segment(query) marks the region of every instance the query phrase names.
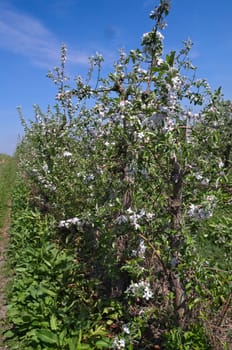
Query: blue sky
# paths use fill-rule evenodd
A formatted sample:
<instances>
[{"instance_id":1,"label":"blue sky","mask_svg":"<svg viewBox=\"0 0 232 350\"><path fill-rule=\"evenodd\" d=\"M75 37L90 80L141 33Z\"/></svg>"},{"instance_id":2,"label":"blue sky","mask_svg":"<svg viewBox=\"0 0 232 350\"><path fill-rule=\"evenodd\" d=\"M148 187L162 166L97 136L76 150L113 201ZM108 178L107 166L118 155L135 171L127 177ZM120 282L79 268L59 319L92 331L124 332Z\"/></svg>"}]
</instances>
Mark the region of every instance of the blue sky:
<instances>
[{"instance_id":1,"label":"blue sky","mask_svg":"<svg viewBox=\"0 0 232 350\"><path fill-rule=\"evenodd\" d=\"M88 58L96 52L102 53L105 58L105 67L108 71L117 57L118 49L123 48L127 51L140 47L142 34L149 31L154 23L149 18L149 14L158 3L158 0L36 0L0 0L0 71L1 75L0 98L0 153L13 154L19 138L23 133L17 111L17 106L21 106L25 118L33 119L33 105L38 104L45 112L47 105L55 105L54 97L56 92L52 82L46 76L47 72L59 63L60 48L62 43L67 44L69 61L69 69L73 76L86 73ZM209 0L171 0L172 9L167 19L168 25L164 31L165 41L165 51L178 50L182 45L182 41L189 37L194 43L191 56L194 64L198 67L197 76L201 78L206 78L213 89L222 86L225 98L232 99L232 1L228 0L215 1Z\"/></svg>"}]
</instances>

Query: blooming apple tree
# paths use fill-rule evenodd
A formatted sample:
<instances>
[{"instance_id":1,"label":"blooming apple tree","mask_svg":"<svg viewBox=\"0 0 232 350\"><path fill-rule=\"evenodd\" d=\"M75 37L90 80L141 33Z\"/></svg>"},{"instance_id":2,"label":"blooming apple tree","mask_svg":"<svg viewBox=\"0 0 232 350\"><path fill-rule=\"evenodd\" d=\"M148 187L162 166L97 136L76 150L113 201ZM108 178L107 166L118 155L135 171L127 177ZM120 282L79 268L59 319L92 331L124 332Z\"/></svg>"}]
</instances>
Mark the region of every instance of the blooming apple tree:
<instances>
[{"instance_id":1,"label":"blooming apple tree","mask_svg":"<svg viewBox=\"0 0 232 350\"><path fill-rule=\"evenodd\" d=\"M199 242L206 238L217 244L220 240L217 228L221 225L224 231L221 245L228 259L231 246L226 237L229 233L228 224L216 219L216 214L224 210L229 211L231 190L229 183L231 176L231 102L223 100L220 91L212 92L206 80L196 79L196 71L188 56L192 44L187 40L180 52L172 51L164 56L163 47L165 18L171 8L168 0L162 0L150 15L155 24L151 31L143 35L141 49L132 50L128 53L121 50L112 72L106 76L102 75L103 57L99 54L90 58L90 67L86 79L78 75L72 84L65 74L66 48L62 47L61 66L48 74L57 86L57 104L53 112L50 108L44 115L36 105L35 118L28 126L22 118L25 129L25 135L19 150L22 167L31 186L31 203L45 215L54 215L56 236L61 247L68 246L78 263L78 269L85 283L85 309L91 308L94 315L101 314L101 322L106 326L114 348L120 349L130 345L137 349L161 344L163 334L177 327L188 329L192 323L203 323L200 315L206 318L215 317L221 305L217 296L209 298L212 289L226 298L229 286L220 287L222 277L219 273L213 281L211 266L199 252ZM213 317L207 310L209 303L214 311Z\"/></svg>"}]
</instances>

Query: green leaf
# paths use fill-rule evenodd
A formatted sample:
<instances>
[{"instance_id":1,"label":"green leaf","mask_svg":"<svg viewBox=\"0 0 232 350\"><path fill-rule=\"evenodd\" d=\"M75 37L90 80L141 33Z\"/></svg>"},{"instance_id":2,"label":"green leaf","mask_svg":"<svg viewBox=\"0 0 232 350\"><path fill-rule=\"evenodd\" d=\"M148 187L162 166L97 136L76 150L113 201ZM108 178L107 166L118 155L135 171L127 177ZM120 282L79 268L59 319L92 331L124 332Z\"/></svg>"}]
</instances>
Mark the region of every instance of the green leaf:
<instances>
[{"instance_id":1,"label":"green leaf","mask_svg":"<svg viewBox=\"0 0 232 350\"><path fill-rule=\"evenodd\" d=\"M171 51L170 55L166 55L166 61L169 65L169 66L173 67L175 58L175 53L176 53L175 51Z\"/></svg>"},{"instance_id":2,"label":"green leaf","mask_svg":"<svg viewBox=\"0 0 232 350\"><path fill-rule=\"evenodd\" d=\"M42 329L40 330L36 330L36 334L38 338L39 339L43 342L47 344L58 344L58 338L56 334L55 334L51 331L47 329Z\"/></svg>"},{"instance_id":3,"label":"green leaf","mask_svg":"<svg viewBox=\"0 0 232 350\"><path fill-rule=\"evenodd\" d=\"M57 330L58 326L57 328L57 319L55 315L53 313L50 318L50 325L52 330Z\"/></svg>"},{"instance_id":4,"label":"green leaf","mask_svg":"<svg viewBox=\"0 0 232 350\"><path fill-rule=\"evenodd\" d=\"M114 321L110 319L105 322L107 323L105 324L110 325L114 323Z\"/></svg>"},{"instance_id":5,"label":"green leaf","mask_svg":"<svg viewBox=\"0 0 232 350\"><path fill-rule=\"evenodd\" d=\"M54 291L50 290L45 287L41 285L40 287L40 291L45 294L47 294L53 297L56 297L56 293Z\"/></svg>"},{"instance_id":6,"label":"green leaf","mask_svg":"<svg viewBox=\"0 0 232 350\"><path fill-rule=\"evenodd\" d=\"M6 339L13 338L15 334L13 334L15 333L10 330L6 330L8 331L4 332L4 336Z\"/></svg>"},{"instance_id":7,"label":"green leaf","mask_svg":"<svg viewBox=\"0 0 232 350\"><path fill-rule=\"evenodd\" d=\"M76 344L76 340L71 338L67 340L67 343L69 347L69 350L76 350L77 348Z\"/></svg>"},{"instance_id":8,"label":"green leaf","mask_svg":"<svg viewBox=\"0 0 232 350\"><path fill-rule=\"evenodd\" d=\"M112 346L112 342L109 340L101 340L97 341L95 345L97 349L104 349L108 348L109 350Z\"/></svg>"}]
</instances>

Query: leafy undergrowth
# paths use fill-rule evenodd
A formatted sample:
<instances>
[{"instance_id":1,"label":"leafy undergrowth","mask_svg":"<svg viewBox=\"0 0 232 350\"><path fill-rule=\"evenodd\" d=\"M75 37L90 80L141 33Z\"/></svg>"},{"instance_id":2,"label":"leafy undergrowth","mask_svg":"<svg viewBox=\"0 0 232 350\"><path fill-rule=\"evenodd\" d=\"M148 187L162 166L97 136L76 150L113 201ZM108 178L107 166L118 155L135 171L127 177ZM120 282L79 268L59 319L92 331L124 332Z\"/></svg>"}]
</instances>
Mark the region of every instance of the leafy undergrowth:
<instances>
[{"instance_id":1,"label":"leafy undergrowth","mask_svg":"<svg viewBox=\"0 0 232 350\"><path fill-rule=\"evenodd\" d=\"M116 299L97 298L94 294L96 290L96 284L100 281L83 274L83 262L78 261L75 249L64 245L57 237L57 224L52 216L42 214L37 210L32 208L29 201L30 191L23 179L18 178L13 195L13 204L10 246L8 252L9 262L14 274L10 287L8 311L9 329L5 334L10 349L44 350L49 349L79 350L84 349L114 349L113 340L119 329L123 329L125 338L139 339L145 331L142 324L137 324L137 329L130 324L130 334L127 334L129 324L122 324L119 320L127 314L126 305ZM163 347L156 346L157 349L182 349L211 350L205 332L200 325L194 324L184 332L176 328L164 334L163 339ZM219 306L227 301L223 298L228 292L228 274L216 276L215 271L210 271L211 264L208 271L204 274ZM202 313L211 308L210 297L202 309ZM206 287L199 282L199 296L205 297L203 290ZM129 345L127 349L141 349L144 347ZM147 313L158 312L154 309L147 308ZM194 300L194 304L200 302L200 298ZM144 313L143 317L151 317ZM213 330L209 324L208 330ZM214 316L218 319L216 312ZM137 322L141 322L138 317ZM118 343L120 347L120 338Z\"/></svg>"},{"instance_id":2,"label":"leafy undergrowth","mask_svg":"<svg viewBox=\"0 0 232 350\"><path fill-rule=\"evenodd\" d=\"M54 237L54 220L50 217L41 217L40 213L31 209L28 204L28 193L25 183L18 181L14 194L10 245L8 254L9 260L14 272L14 277L12 281L9 296L8 315L12 328L5 333L10 349L67 349L71 350L84 349L97 349L110 348L111 342L105 327L101 323L98 315L94 314L94 304L91 312L91 288L79 273L78 263L72 251L62 248Z\"/></svg>"}]
</instances>

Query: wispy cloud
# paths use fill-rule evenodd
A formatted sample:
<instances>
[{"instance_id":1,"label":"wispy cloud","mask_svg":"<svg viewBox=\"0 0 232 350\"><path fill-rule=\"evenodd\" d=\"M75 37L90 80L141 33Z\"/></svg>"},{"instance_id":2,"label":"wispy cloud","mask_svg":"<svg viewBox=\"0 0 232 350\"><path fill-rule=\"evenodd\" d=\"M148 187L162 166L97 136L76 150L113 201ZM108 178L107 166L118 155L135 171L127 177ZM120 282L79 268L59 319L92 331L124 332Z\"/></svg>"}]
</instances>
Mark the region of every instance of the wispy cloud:
<instances>
[{"instance_id":1,"label":"wispy cloud","mask_svg":"<svg viewBox=\"0 0 232 350\"><path fill-rule=\"evenodd\" d=\"M62 43L58 40L56 36L37 19L26 14L7 8L0 8L0 50L6 50L9 52L26 57L35 65L48 68L59 63L60 49ZM86 64L88 60L88 55L84 52L73 52L71 57L75 58L76 63Z\"/></svg>"}]
</instances>

